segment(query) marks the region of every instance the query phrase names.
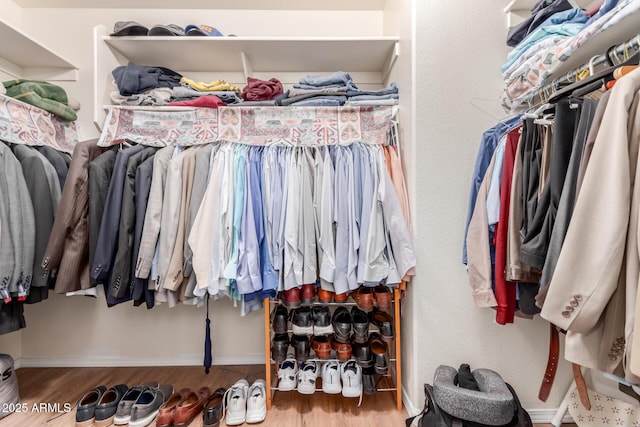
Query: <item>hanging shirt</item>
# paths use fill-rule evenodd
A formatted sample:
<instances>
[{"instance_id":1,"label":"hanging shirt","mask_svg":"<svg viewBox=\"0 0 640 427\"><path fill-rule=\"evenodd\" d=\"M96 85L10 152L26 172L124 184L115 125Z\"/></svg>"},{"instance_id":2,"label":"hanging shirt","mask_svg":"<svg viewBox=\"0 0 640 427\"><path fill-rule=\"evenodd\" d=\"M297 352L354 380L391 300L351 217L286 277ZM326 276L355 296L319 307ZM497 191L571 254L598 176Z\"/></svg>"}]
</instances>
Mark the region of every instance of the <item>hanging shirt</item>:
<instances>
[{"instance_id":1,"label":"hanging shirt","mask_svg":"<svg viewBox=\"0 0 640 427\"><path fill-rule=\"evenodd\" d=\"M360 244L358 255L357 283L365 283L365 274L369 247L368 246L371 223L371 217L376 197L374 193L375 189L375 183L377 172L377 163L373 151L366 146L367 150L363 150L361 171L363 175L362 180L362 204L361 209L362 215L360 221L360 232L359 236Z\"/></svg>"},{"instance_id":2,"label":"hanging shirt","mask_svg":"<svg viewBox=\"0 0 640 427\"><path fill-rule=\"evenodd\" d=\"M335 150L336 154L336 166L334 220L336 224L336 268L334 282L335 292L341 294L358 288L356 272L358 258L359 238L356 220L354 193L354 177L353 158L350 150L345 147L337 146Z\"/></svg>"},{"instance_id":3,"label":"hanging shirt","mask_svg":"<svg viewBox=\"0 0 640 427\"><path fill-rule=\"evenodd\" d=\"M302 241L303 265L303 275L302 280L304 284L315 284L318 275L317 268L318 263L317 260L316 235L315 226L315 212L313 204L314 195L313 193L314 183L313 181L315 161L313 155L313 149L309 147L303 147L301 155L299 158L301 175L300 190L300 198L301 204L300 217L303 242Z\"/></svg>"},{"instance_id":4,"label":"hanging shirt","mask_svg":"<svg viewBox=\"0 0 640 427\"><path fill-rule=\"evenodd\" d=\"M324 149L323 164L323 177L321 191L321 200L319 221L320 226L318 243L322 250L322 254L320 268L321 287L326 290L331 291L335 290L333 284L336 266L335 245L334 211L335 183L335 173L334 164L330 152L330 148Z\"/></svg>"},{"instance_id":5,"label":"hanging shirt","mask_svg":"<svg viewBox=\"0 0 640 427\"><path fill-rule=\"evenodd\" d=\"M301 244L299 240L301 236L300 223L300 173L298 169L298 158L301 154L298 149L294 149L289 159L285 180L286 192L286 208L284 212L284 258L283 267L284 289L288 290L302 285L303 254L301 248Z\"/></svg>"}]
</instances>

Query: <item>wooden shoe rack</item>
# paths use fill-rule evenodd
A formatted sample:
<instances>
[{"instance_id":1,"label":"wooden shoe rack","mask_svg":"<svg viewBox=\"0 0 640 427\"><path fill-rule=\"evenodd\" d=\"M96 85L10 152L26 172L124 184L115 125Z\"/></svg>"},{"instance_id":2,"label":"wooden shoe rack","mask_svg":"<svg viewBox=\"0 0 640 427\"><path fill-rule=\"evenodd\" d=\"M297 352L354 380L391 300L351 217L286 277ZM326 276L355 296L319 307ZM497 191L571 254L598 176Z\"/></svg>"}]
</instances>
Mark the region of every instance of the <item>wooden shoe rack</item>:
<instances>
[{"instance_id":1,"label":"wooden shoe rack","mask_svg":"<svg viewBox=\"0 0 640 427\"><path fill-rule=\"evenodd\" d=\"M394 330L395 338L393 342L389 344L389 368L388 373L381 377L377 385L377 392L387 392L392 393L395 397L397 410L401 411L403 407L402 398L402 376L401 353L401 332L400 311L401 297L402 293L406 288L406 284L402 282L401 286L393 289L392 310L390 314L394 317ZM264 301L265 347L265 375L267 392L267 409L271 409L273 394L278 391L277 376L278 363L271 358L271 342L273 335L273 331L271 325L271 312L274 307L282 302L276 299L266 298ZM347 302L333 303L314 302L308 305L317 306L327 306L331 307L346 306L354 306L357 304L351 300ZM314 359L320 362L327 361L322 359ZM316 391L323 392L320 386ZM332 354L331 359L336 358ZM363 399L366 399L366 395L363 395ZM376 328L373 324L371 328Z\"/></svg>"}]
</instances>

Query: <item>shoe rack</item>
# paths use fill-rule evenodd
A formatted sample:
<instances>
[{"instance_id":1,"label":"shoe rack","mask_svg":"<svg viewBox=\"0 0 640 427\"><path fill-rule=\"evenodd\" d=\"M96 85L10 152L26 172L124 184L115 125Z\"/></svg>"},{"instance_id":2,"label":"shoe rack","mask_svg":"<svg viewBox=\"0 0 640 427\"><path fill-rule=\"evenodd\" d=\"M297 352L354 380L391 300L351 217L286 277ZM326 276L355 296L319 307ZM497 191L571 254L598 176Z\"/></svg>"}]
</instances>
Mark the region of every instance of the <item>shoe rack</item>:
<instances>
[{"instance_id":1,"label":"shoe rack","mask_svg":"<svg viewBox=\"0 0 640 427\"><path fill-rule=\"evenodd\" d=\"M400 306L403 293L406 289L406 283L402 282L399 287L393 288L392 309L390 313L394 320L394 330L395 338L392 343L388 343L389 368L387 373L381 376L377 382L376 393L385 392L392 394L395 398L397 410L401 411L403 407L402 398L401 328L400 315ZM271 312L276 306L283 303L276 298L265 298L264 302L265 348L265 375L267 394L267 409L271 409L274 394L279 391L277 385L277 372L279 364L271 358L271 342L274 334L271 323ZM321 302L315 301L310 304L302 304L300 305L337 307L341 306L350 307L357 305L352 299L345 302ZM309 360L314 360L320 363L328 360L311 357ZM322 393L322 387L316 386L316 392ZM370 333L372 328L377 328L370 324ZM333 354L329 360L335 359ZM350 360L355 359L353 354ZM363 400L367 396L363 394ZM321 378L320 373L317 378Z\"/></svg>"}]
</instances>

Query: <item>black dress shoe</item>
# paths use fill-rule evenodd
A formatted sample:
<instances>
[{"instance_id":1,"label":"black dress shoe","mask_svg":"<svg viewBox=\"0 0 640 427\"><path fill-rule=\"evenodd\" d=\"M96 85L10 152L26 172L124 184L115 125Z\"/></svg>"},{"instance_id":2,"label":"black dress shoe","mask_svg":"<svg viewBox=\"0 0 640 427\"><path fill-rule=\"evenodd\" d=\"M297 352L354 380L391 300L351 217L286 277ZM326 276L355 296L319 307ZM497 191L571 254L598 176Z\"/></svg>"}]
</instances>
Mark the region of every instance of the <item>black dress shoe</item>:
<instances>
[{"instance_id":1,"label":"black dress shoe","mask_svg":"<svg viewBox=\"0 0 640 427\"><path fill-rule=\"evenodd\" d=\"M335 311L332 318L332 324L334 331L334 338L336 342L343 343L349 343L352 325L351 315L347 308L340 306Z\"/></svg>"},{"instance_id":2,"label":"black dress shoe","mask_svg":"<svg viewBox=\"0 0 640 427\"><path fill-rule=\"evenodd\" d=\"M382 339L378 333L372 333L370 339L370 344L373 355L375 372L379 374L386 374L388 371L389 360L388 355L388 346L386 342L382 340Z\"/></svg>"},{"instance_id":3,"label":"black dress shoe","mask_svg":"<svg viewBox=\"0 0 640 427\"><path fill-rule=\"evenodd\" d=\"M309 359L311 347L309 337L305 335L298 335L294 334L291 340L291 344L294 348L295 358L297 362L301 362L305 361Z\"/></svg>"},{"instance_id":4,"label":"black dress shoe","mask_svg":"<svg viewBox=\"0 0 640 427\"><path fill-rule=\"evenodd\" d=\"M372 312L369 313L369 316L371 323L378 327L381 336L384 341L389 342L394 339L394 331L393 324L394 320L392 316L388 313L374 308Z\"/></svg>"},{"instance_id":5,"label":"black dress shoe","mask_svg":"<svg viewBox=\"0 0 640 427\"><path fill-rule=\"evenodd\" d=\"M205 404L203 410L203 427L217 427L223 415L223 411L224 395L226 390L223 388L219 388L214 391Z\"/></svg>"},{"instance_id":6,"label":"black dress shoe","mask_svg":"<svg viewBox=\"0 0 640 427\"><path fill-rule=\"evenodd\" d=\"M273 313L272 326L273 329L276 334L283 334L287 333L288 329L288 320L289 314L287 309L282 304L278 304L275 309Z\"/></svg>"},{"instance_id":7,"label":"black dress shoe","mask_svg":"<svg viewBox=\"0 0 640 427\"><path fill-rule=\"evenodd\" d=\"M351 311L351 315L354 333L354 341L361 344L367 342L369 333L369 325L370 323L367 314L356 306L354 306Z\"/></svg>"},{"instance_id":8,"label":"black dress shoe","mask_svg":"<svg viewBox=\"0 0 640 427\"><path fill-rule=\"evenodd\" d=\"M313 334L316 336L322 336L329 335L333 332L333 328L331 324L331 314L328 307L324 306L314 306L311 310L311 316L313 320Z\"/></svg>"},{"instance_id":9,"label":"black dress shoe","mask_svg":"<svg viewBox=\"0 0 640 427\"><path fill-rule=\"evenodd\" d=\"M95 410L98 403L107 389L106 386L102 385L86 392L78 401L76 413L76 426L82 427L87 426L91 426L94 424L95 416Z\"/></svg>"},{"instance_id":10,"label":"black dress shoe","mask_svg":"<svg viewBox=\"0 0 640 427\"><path fill-rule=\"evenodd\" d=\"M278 334L274 335L272 343L271 352L272 359L281 364L286 358L287 353L288 349L290 343L288 334Z\"/></svg>"},{"instance_id":11,"label":"black dress shoe","mask_svg":"<svg viewBox=\"0 0 640 427\"><path fill-rule=\"evenodd\" d=\"M351 344L352 348L352 354L355 358L358 363L362 368L371 367L374 365L374 359L369 342L367 341L364 343L359 343L354 339Z\"/></svg>"},{"instance_id":12,"label":"black dress shoe","mask_svg":"<svg viewBox=\"0 0 640 427\"><path fill-rule=\"evenodd\" d=\"M313 322L311 314L311 310L309 306L303 306L294 310L292 317L292 329L294 334L299 335L313 335Z\"/></svg>"},{"instance_id":13,"label":"black dress shoe","mask_svg":"<svg viewBox=\"0 0 640 427\"><path fill-rule=\"evenodd\" d=\"M111 425L115 416L119 402L129 389L126 384L119 384L108 389L102 396L95 408L95 427L105 427Z\"/></svg>"},{"instance_id":14,"label":"black dress shoe","mask_svg":"<svg viewBox=\"0 0 640 427\"><path fill-rule=\"evenodd\" d=\"M376 393L377 389L376 385L377 381L375 371L373 367L362 368L362 376L363 390L364 394L368 395L372 395Z\"/></svg>"}]
</instances>

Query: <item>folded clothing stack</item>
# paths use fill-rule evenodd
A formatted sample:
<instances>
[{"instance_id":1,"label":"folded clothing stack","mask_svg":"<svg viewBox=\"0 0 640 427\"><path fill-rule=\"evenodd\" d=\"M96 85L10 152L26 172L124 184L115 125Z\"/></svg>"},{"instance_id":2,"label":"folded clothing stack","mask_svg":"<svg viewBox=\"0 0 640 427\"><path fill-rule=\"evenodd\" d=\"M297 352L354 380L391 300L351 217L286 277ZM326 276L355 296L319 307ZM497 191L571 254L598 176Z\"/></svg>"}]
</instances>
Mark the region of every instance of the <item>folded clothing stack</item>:
<instances>
[{"instance_id":1,"label":"folded clothing stack","mask_svg":"<svg viewBox=\"0 0 640 427\"><path fill-rule=\"evenodd\" d=\"M339 71L325 76L305 76L294 86L275 99L275 105L286 106L290 105L299 106L336 106L348 104L353 105L366 105L397 104L398 90L396 83L392 83L384 89L370 91L358 89L348 72Z\"/></svg>"},{"instance_id":2,"label":"folded clothing stack","mask_svg":"<svg viewBox=\"0 0 640 427\"><path fill-rule=\"evenodd\" d=\"M172 89L172 101L183 103L180 105L192 105L197 106L198 103L202 103L202 99L194 104L189 103L185 104L184 102L191 101L195 101L199 98L205 96L209 97L214 96L227 105L242 102L240 94L241 90L236 86L229 83L223 80L218 80L206 83L204 82L197 82L182 76L180 84Z\"/></svg>"},{"instance_id":3,"label":"folded clothing stack","mask_svg":"<svg viewBox=\"0 0 640 427\"><path fill-rule=\"evenodd\" d=\"M76 112L69 105L69 101L65 90L59 86L47 82L27 80L12 80L3 82L3 86L6 91L6 95L47 111L63 120L69 121L73 121L77 119Z\"/></svg>"}]
</instances>

